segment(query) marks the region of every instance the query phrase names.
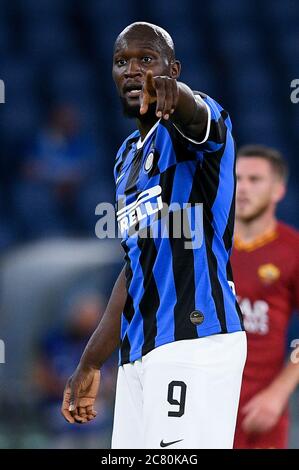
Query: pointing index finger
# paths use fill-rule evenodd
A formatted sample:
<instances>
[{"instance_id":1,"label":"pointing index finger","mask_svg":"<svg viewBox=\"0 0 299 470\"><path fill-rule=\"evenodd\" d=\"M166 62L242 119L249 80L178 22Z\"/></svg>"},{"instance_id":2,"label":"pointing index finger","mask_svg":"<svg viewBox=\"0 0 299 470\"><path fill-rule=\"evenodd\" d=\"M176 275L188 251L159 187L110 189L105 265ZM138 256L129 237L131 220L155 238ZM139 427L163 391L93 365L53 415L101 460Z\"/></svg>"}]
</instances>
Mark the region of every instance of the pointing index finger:
<instances>
[{"instance_id":1,"label":"pointing index finger","mask_svg":"<svg viewBox=\"0 0 299 470\"><path fill-rule=\"evenodd\" d=\"M153 78L153 74L151 70L148 70L146 74L145 79L143 86L141 103L140 110L140 114L144 114L148 111L148 107L151 101L151 95L155 95L155 87Z\"/></svg>"},{"instance_id":2,"label":"pointing index finger","mask_svg":"<svg viewBox=\"0 0 299 470\"><path fill-rule=\"evenodd\" d=\"M154 81L153 78L153 74L152 70L148 70L146 73L145 82L145 86L144 88L150 93L154 91L155 89Z\"/></svg>"}]
</instances>

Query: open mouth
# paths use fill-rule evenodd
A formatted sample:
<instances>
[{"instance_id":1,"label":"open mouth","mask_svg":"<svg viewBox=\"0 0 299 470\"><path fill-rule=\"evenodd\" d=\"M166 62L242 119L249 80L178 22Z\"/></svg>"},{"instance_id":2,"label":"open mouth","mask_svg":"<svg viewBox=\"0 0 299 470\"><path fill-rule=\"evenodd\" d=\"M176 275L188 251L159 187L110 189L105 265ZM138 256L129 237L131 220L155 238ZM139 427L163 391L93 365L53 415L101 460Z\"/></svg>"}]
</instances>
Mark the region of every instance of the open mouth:
<instances>
[{"instance_id":1,"label":"open mouth","mask_svg":"<svg viewBox=\"0 0 299 470\"><path fill-rule=\"evenodd\" d=\"M141 94L142 86L141 84L129 84L124 86L124 94L129 97L132 98L139 98L140 94Z\"/></svg>"}]
</instances>

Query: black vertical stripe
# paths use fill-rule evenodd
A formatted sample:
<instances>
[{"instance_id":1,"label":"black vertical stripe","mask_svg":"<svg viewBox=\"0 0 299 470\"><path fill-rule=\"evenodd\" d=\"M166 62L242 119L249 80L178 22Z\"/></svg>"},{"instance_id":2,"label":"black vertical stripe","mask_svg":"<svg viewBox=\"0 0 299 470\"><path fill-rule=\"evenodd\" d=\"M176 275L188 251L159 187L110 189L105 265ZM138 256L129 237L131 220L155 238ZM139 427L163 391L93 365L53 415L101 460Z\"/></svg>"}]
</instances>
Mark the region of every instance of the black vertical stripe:
<instances>
[{"instance_id":1,"label":"black vertical stripe","mask_svg":"<svg viewBox=\"0 0 299 470\"><path fill-rule=\"evenodd\" d=\"M136 138L132 138L127 141L125 148L121 155L119 157L117 162L116 163L116 174L118 175L122 169L123 165L130 150L133 142L136 141Z\"/></svg>"},{"instance_id":2,"label":"black vertical stripe","mask_svg":"<svg viewBox=\"0 0 299 470\"><path fill-rule=\"evenodd\" d=\"M126 333L122 341L120 352L120 363L123 364L130 362L130 350L131 348L130 343L128 338L127 333Z\"/></svg>"},{"instance_id":3,"label":"black vertical stripe","mask_svg":"<svg viewBox=\"0 0 299 470\"><path fill-rule=\"evenodd\" d=\"M228 219L226 227L223 235L223 239L224 245L227 251L229 251L232 247L233 234L234 228L235 208L235 196L234 194L233 199L231 205Z\"/></svg>"},{"instance_id":4,"label":"black vertical stripe","mask_svg":"<svg viewBox=\"0 0 299 470\"><path fill-rule=\"evenodd\" d=\"M223 239L226 250L229 252L231 251L232 247L234 229L235 217L235 208L236 186L236 159L234 159L234 166L233 170L234 184L233 196L232 200L228 219L225 231L224 232ZM227 279L233 282L233 274L231 265L230 260L228 260L226 268ZM238 315L241 327L244 329L243 320L243 315L236 299L235 306ZM234 148L236 153L236 146L234 141Z\"/></svg>"},{"instance_id":5,"label":"black vertical stripe","mask_svg":"<svg viewBox=\"0 0 299 470\"><path fill-rule=\"evenodd\" d=\"M144 292L140 302L139 307L143 320L144 343L142 349L142 355L144 355L155 347L155 339L157 335L157 324L156 315L160 302L159 294L153 272L153 268L157 257L157 251L151 231L147 231L147 235L151 236L148 238L142 238L138 235L138 244L140 251L139 261L143 272L143 284Z\"/></svg>"},{"instance_id":6,"label":"black vertical stripe","mask_svg":"<svg viewBox=\"0 0 299 470\"><path fill-rule=\"evenodd\" d=\"M123 241L122 245L125 252L125 273L126 281L127 297L124 308L123 313L126 320L130 323L133 317L135 312L134 308L133 299L129 293L129 290L133 274L131 267L131 262L130 258L128 254L129 249L126 243ZM130 351L131 347L126 333L124 337L121 342L120 352L121 358L121 363L129 361Z\"/></svg>"},{"instance_id":7,"label":"black vertical stripe","mask_svg":"<svg viewBox=\"0 0 299 470\"><path fill-rule=\"evenodd\" d=\"M202 170L200 162L198 162L195 170L191 189L189 197L188 203L193 204L206 202L204 200L204 196L202 188L202 183L205 176L206 175L202 174Z\"/></svg>"},{"instance_id":8,"label":"black vertical stripe","mask_svg":"<svg viewBox=\"0 0 299 470\"><path fill-rule=\"evenodd\" d=\"M236 298L235 305L236 311L238 315L241 327L244 331L243 318L243 317L240 306L239 305L237 300ZM227 278L228 280L233 282L233 274L231 264L229 260L228 260L226 268L226 272Z\"/></svg>"},{"instance_id":9,"label":"black vertical stripe","mask_svg":"<svg viewBox=\"0 0 299 470\"><path fill-rule=\"evenodd\" d=\"M162 189L163 201L163 203L167 204L169 206L171 202L173 186L173 183L176 169L176 165L173 165L169 167L160 175L159 183Z\"/></svg>"},{"instance_id":10,"label":"black vertical stripe","mask_svg":"<svg viewBox=\"0 0 299 470\"><path fill-rule=\"evenodd\" d=\"M172 261L174 280L177 300L174 309L174 318L175 330L174 334L175 340L179 340L187 338L197 338L198 336L196 327L190 322L190 314L195 308L195 283L194 262L193 249L185 249L185 242L184 237L174 238L170 235L173 233L173 226L175 218L173 212L170 212L169 217L169 224L170 242L172 253Z\"/></svg>"},{"instance_id":11,"label":"black vertical stripe","mask_svg":"<svg viewBox=\"0 0 299 470\"><path fill-rule=\"evenodd\" d=\"M243 331L245 331L244 322L244 321L241 309L238 303L237 298L235 302L235 307L240 321L240 325Z\"/></svg>"},{"instance_id":12,"label":"black vertical stripe","mask_svg":"<svg viewBox=\"0 0 299 470\"><path fill-rule=\"evenodd\" d=\"M126 302L124 308L124 314L128 322L132 322L131 321L134 315L134 311L133 300L129 292L129 290L133 274L131 267L131 261L129 255L128 256L129 249L125 241L124 243L123 241L122 245L125 252L125 275L126 281L127 297Z\"/></svg>"},{"instance_id":13,"label":"black vertical stripe","mask_svg":"<svg viewBox=\"0 0 299 470\"><path fill-rule=\"evenodd\" d=\"M138 150L136 150L131 166L125 189L125 194L134 193L137 191L137 183L139 175L141 165L143 149L142 148Z\"/></svg>"},{"instance_id":14,"label":"black vertical stripe","mask_svg":"<svg viewBox=\"0 0 299 470\"><path fill-rule=\"evenodd\" d=\"M198 166L195 173L191 192L189 202L203 201L204 218L203 218L205 243L208 263L209 274L213 299L215 304L217 316L223 333L227 332L225 309L222 287L218 277L218 270L217 259L212 249L213 238L214 236L212 207L216 197L219 185L220 169L221 159L225 149L225 144L218 151L214 152L213 157L208 153L204 155L202 167Z\"/></svg>"},{"instance_id":15,"label":"black vertical stripe","mask_svg":"<svg viewBox=\"0 0 299 470\"><path fill-rule=\"evenodd\" d=\"M222 110L221 112L221 116L217 121L212 119L211 121L209 137L209 141L211 141L215 143L222 144L226 141L226 136L227 128L225 123L225 119L226 119L228 115L226 111Z\"/></svg>"},{"instance_id":16,"label":"black vertical stripe","mask_svg":"<svg viewBox=\"0 0 299 470\"><path fill-rule=\"evenodd\" d=\"M212 295L215 305L218 319L220 323L222 332L225 333L227 332L225 313L224 300L223 293L220 282L218 278L217 265L217 260L215 255L212 249L212 244L214 235L214 231L212 225L204 219L204 233L208 264Z\"/></svg>"},{"instance_id":17,"label":"black vertical stripe","mask_svg":"<svg viewBox=\"0 0 299 470\"><path fill-rule=\"evenodd\" d=\"M140 174L143 167L144 146L139 149L136 149L135 154L132 161L129 176L126 184L125 193L128 194L137 191L137 184L139 180ZM158 173L158 168L157 163L160 156L159 152L155 149L155 145L156 137L155 137L151 145L149 151L145 153L148 155L153 151L153 164L151 169L148 174L148 179Z\"/></svg>"},{"instance_id":18,"label":"black vertical stripe","mask_svg":"<svg viewBox=\"0 0 299 470\"><path fill-rule=\"evenodd\" d=\"M231 203L229 215L225 231L224 232L223 239L225 246L226 250L228 251L232 248L233 234L234 230L235 214L235 208L236 186L236 159L234 159L233 174L234 183L233 194L232 202ZM236 146L234 141L234 149L236 153Z\"/></svg>"}]
</instances>

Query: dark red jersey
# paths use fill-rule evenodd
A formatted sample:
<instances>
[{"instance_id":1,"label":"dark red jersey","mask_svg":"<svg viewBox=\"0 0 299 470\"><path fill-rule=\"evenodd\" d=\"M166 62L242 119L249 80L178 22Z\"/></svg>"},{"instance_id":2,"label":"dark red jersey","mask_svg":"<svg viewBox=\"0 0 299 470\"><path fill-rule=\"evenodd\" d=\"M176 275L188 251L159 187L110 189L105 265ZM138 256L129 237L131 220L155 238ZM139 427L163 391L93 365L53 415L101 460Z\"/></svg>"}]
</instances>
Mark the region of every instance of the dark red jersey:
<instances>
[{"instance_id":1,"label":"dark red jersey","mask_svg":"<svg viewBox=\"0 0 299 470\"><path fill-rule=\"evenodd\" d=\"M237 295L244 318L244 325L247 332L248 346L248 354L244 371L235 441L235 447L261 447L265 446L270 447L275 447L285 441L285 435L287 430L286 421L286 415L282 416L277 431L280 425L285 430L283 439L280 432L280 439L272 439L272 445L268 445L267 436L261 435L255 440L246 441L247 437L241 429L241 409L254 395L268 386L284 367L287 329L292 311L299 307L299 234L293 229L282 223L278 223L274 231L268 232L251 243L245 243L236 238L233 253L231 258Z\"/></svg>"}]
</instances>

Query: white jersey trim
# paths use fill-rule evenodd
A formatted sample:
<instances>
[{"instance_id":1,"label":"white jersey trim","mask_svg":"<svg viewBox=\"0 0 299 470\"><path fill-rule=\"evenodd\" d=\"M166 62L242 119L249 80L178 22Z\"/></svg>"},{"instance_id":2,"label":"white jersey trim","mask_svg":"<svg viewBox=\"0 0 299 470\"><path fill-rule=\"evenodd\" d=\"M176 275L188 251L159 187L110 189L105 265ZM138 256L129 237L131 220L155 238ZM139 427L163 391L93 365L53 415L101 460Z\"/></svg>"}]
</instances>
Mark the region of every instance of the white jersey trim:
<instances>
[{"instance_id":1,"label":"white jersey trim","mask_svg":"<svg viewBox=\"0 0 299 470\"><path fill-rule=\"evenodd\" d=\"M145 142L152 134L158 126L160 122L161 119L159 119L149 131L146 135L144 139L142 141L140 137L136 144L136 147L138 150L142 148Z\"/></svg>"},{"instance_id":2,"label":"white jersey trim","mask_svg":"<svg viewBox=\"0 0 299 470\"><path fill-rule=\"evenodd\" d=\"M195 95L195 99L199 102L200 99L200 103L204 103L207 109L208 117L207 125L206 129L206 133L204 139L201 141L200 142L195 140L188 137L174 124L174 126L178 131L181 135L189 141L197 145L205 143L208 139L210 131L211 123L211 110L207 103L198 95Z\"/></svg>"}]
</instances>

